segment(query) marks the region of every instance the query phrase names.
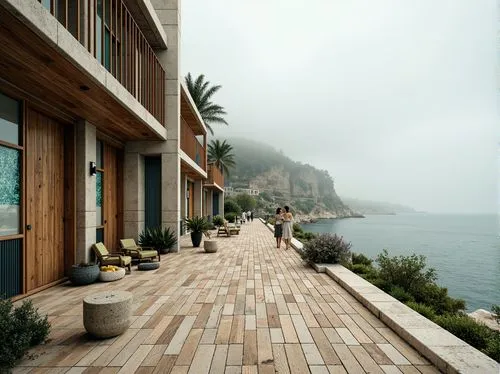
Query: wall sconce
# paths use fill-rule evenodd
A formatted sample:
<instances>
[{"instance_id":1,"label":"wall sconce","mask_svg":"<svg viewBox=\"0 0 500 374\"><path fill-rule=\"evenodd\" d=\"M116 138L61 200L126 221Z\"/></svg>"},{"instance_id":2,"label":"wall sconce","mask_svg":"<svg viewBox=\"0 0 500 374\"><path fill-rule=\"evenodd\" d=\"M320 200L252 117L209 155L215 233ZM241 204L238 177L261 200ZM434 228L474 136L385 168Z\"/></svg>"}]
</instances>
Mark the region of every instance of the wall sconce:
<instances>
[{"instance_id":1,"label":"wall sconce","mask_svg":"<svg viewBox=\"0 0 500 374\"><path fill-rule=\"evenodd\" d=\"M91 176L95 176L97 172L96 163L92 161L90 163L90 174Z\"/></svg>"}]
</instances>

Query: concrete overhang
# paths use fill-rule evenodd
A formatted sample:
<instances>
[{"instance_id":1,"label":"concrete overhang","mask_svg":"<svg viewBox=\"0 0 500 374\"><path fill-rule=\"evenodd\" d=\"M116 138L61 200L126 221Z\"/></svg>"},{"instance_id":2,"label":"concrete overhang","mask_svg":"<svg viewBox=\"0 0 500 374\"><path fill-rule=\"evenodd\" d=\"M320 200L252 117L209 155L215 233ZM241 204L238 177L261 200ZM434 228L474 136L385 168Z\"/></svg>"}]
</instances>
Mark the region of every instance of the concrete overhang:
<instances>
[{"instance_id":1,"label":"concrete overhang","mask_svg":"<svg viewBox=\"0 0 500 374\"><path fill-rule=\"evenodd\" d=\"M98 129L113 135L122 140L167 140L167 130L140 102L79 43L68 30L36 0L0 0L0 43L2 50L0 57L0 79L25 93L36 102L46 104L64 113L71 119L83 118L95 124Z\"/></svg>"},{"instance_id":2,"label":"concrete overhang","mask_svg":"<svg viewBox=\"0 0 500 374\"><path fill-rule=\"evenodd\" d=\"M206 188L219 190L220 192L224 192L224 187L219 186L217 183L205 184L205 182L203 186Z\"/></svg>"},{"instance_id":3,"label":"concrete overhang","mask_svg":"<svg viewBox=\"0 0 500 374\"><path fill-rule=\"evenodd\" d=\"M182 149L179 149L179 153L181 160L181 170L186 174L187 174L194 179L203 179L203 180L207 179L207 172L188 156Z\"/></svg>"},{"instance_id":4,"label":"concrete overhang","mask_svg":"<svg viewBox=\"0 0 500 374\"><path fill-rule=\"evenodd\" d=\"M155 10L150 0L123 0L123 2L129 11L150 45L154 48L159 49L168 49L167 36Z\"/></svg>"},{"instance_id":5,"label":"concrete overhang","mask_svg":"<svg viewBox=\"0 0 500 374\"><path fill-rule=\"evenodd\" d=\"M181 115L189 126L193 131L197 135L207 135L207 130L205 124L191 96L187 87L184 82L181 82Z\"/></svg>"}]
</instances>

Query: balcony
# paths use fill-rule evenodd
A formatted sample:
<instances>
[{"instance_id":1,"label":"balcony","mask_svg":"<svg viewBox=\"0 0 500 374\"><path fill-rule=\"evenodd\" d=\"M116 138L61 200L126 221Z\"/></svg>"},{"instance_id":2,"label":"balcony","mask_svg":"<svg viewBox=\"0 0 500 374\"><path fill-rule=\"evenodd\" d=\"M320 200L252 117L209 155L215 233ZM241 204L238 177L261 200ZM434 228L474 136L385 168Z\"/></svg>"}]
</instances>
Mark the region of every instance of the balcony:
<instances>
[{"instance_id":1,"label":"balcony","mask_svg":"<svg viewBox=\"0 0 500 374\"><path fill-rule=\"evenodd\" d=\"M217 189L221 191L222 192L224 192L224 177L222 171L213 163L209 163L207 173L208 171L208 176L207 180L204 184L205 187Z\"/></svg>"},{"instance_id":2,"label":"balcony","mask_svg":"<svg viewBox=\"0 0 500 374\"><path fill-rule=\"evenodd\" d=\"M183 172L194 178L207 179L207 174L206 134L207 132L204 123L191 97L187 88L181 83L180 129L181 165Z\"/></svg>"},{"instance_id":3,"label":"balcony","mask_svg":"<svg viewBox=\"0 0 500 374\"><path fill-rule=\"evenodd\" d=\"M181 116L181 139L180 143L181 149L195 164L205 171L207 170L207 164L206 151L203 143L205 142L205 135L197 135L193 130Z\"/></svg>"},{"instance_id":4,"label":"balcony","mask_svg":"<svg viewBox=\"0 0 500 374\"><path fill-rule=\"evenodd\" d=\"M165 73L153 50L122 0L38 0L94 57L109 72L163 125L165 124Z\"/></svg>"}]
</instances>

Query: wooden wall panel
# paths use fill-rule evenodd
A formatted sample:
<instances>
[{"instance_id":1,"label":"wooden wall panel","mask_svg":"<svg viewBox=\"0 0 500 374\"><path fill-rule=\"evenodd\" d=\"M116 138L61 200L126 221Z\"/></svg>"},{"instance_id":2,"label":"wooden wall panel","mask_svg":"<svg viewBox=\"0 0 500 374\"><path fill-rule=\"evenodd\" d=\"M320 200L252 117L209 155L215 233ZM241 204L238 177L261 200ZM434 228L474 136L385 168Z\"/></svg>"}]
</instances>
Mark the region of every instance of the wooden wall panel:
<instances>
[{"instance_id":1,"label":"wooden wall panel","mask_svg":"<svg viewBox=\"0 0 500 374\"><path fill-rule=\"evenodd\" d=\"M64 127L57 122L31 109L27 109L26 147L26 224L31 226L31 230L26 230L26 278L27 292L58 280L64 277L64 199L60 197L64 196Z\"/></svg>"},{"instance_id":2,"label":"wooden wall panel","mask_svg":"<svg viewBox=\"0 0 500 374\"><path fill-rule=\"evenodd\" d=\"M75 172L76 156L76 141L74 127L72 126L65 126L64 175L64 216L65 238L64 242L65 252L65 272L68 277L71 266L75 263L76 255L75 251L76 249L76 178Z\"/></svg>"},{"instance_id":3,"label":"wooden wall panel","mask_svg":"<svg viewBox=\"0 0 500 374\"><path fill-rule=\"evenodd\" d=\"M121 151L105 143L104 146L104 206L104 243L110 251L115 251L119 249L119 241L122 237L123 229L123 169L122 171L123 157Z\"/></svg>"}]
</instances>

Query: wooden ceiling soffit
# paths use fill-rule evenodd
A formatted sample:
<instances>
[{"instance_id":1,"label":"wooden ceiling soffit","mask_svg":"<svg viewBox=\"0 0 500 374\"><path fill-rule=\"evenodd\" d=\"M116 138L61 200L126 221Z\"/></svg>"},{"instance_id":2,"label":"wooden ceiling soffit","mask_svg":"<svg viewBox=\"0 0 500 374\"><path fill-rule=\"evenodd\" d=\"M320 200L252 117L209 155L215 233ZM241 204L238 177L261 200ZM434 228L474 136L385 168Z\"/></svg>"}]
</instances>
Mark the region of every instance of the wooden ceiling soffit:
<instances>
[{"instance_id":1,"label":"wooden ceiling soffit","mask_svg":"<svg viewBox=\"0 0 500 374\"><path fill-rule=\"evenodd\" d=\"M30 30L0 5L0 44L2 48L0 55L0 78L7 81L12 85L54 108L65 113L74 120L85 119L94 124L102 132L113 135L123 141L132 140L159 140L157 135L110 95L108 91L96 83L52 47Z\"/></svg>"}]
</instances>

